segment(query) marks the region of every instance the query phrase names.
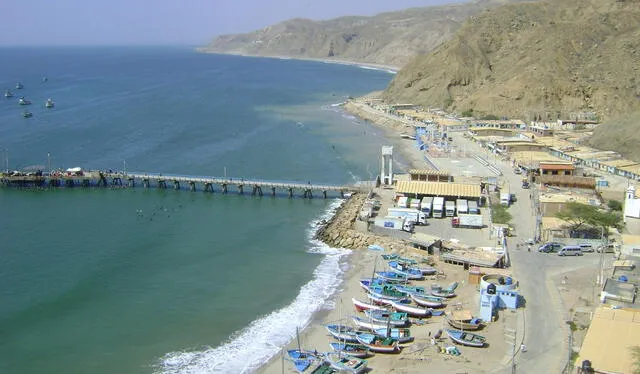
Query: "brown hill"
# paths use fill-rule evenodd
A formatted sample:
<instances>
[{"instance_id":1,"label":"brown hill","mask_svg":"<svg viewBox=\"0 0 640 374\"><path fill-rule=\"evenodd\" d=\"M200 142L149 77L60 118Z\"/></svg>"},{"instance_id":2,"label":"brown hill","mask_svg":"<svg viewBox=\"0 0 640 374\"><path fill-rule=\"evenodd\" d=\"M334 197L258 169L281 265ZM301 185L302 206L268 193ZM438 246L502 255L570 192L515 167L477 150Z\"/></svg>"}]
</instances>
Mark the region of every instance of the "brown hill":
<instances>
[{"instance_id":1,"label":"brown hill","mask_svg":"<svg viewBox=\"0 0 640 374\"><path fill-rule=\"evenodd\" d=\"M258 56L282 56L298 58L311 58L345 60L396 66L403 66L415 56L429 52L444 41L448 40L468 17L486 9L496 7L508 2L524 0L477 0L468 3L408 9L401 11L384 13L371 17L344 17L323 21L316 21L305 19L293 19L255 31L244 34L218 36L210 44L198 50L205 52L238 54Z\"/></svg>"},{"instance_id":2,"label":"brown hill","mask_svg":"<svg viewBox=\"0 0 640 374\"><path fill-rule=\"evenodd\" d=\"M588 143L595 148L606 150L610 150L618 152L628 159L640 162L640 128L640 110L607 121L596 128L592 137L590 138Z\"/></svg>"},{"instance_id":3,"label":"brown hill","mask_svg":"<svg viewBox=\"0 0 640 374\"><path fill-rule=\"evenodd\" d=\"M452 39L425 56L416 58L399 72L383 95L390 102L409 102L432 106L440 106L459 111L473 110L477 113L512 116L527 119L538 117L551 119L585 113L602 118L609 118L640 107L640 0L546 0L537 2L510 4L486 11L469 19Z\"/></svg>"}]
</instances>

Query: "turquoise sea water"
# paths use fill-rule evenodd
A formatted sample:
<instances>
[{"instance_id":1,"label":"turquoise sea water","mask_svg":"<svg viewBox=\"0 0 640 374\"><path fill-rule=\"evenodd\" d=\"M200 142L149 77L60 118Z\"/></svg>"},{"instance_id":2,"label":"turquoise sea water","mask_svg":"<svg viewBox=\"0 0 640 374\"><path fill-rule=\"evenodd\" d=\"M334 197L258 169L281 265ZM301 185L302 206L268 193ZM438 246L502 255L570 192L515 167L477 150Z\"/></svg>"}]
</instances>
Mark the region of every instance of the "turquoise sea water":
<instances>
[{"instance_id":1,"label":"turquoise sea water","mask_svg":"<svg viewBox=\"0 0 640 374\"><path fill-rule=\"evenodd\" d=\"M329 248L311 239L315 222L328 216L339 200L271 198L138 188L134 189L65 189L46 191L0 189L0 373L230 373L251 372L294 337L296 326L304 326L338 286L348 251ZM384 87L393 76L386 72L323 63L200 54L181 48L78 48L20 49L1 49L0 90L12 89L17 97L0 100L0 166L12 169L76 167L219 176L333 183L348 183L368 179L377 172L380 146L386 143L377 130L344 114L332 103ZM18 96L32 100L32 118L22 119ZM56 102L55 110L44 109L44 101L50 97ZM17 80L25 84L23 90L13 90Z\"/></svg>"}]
</instances>

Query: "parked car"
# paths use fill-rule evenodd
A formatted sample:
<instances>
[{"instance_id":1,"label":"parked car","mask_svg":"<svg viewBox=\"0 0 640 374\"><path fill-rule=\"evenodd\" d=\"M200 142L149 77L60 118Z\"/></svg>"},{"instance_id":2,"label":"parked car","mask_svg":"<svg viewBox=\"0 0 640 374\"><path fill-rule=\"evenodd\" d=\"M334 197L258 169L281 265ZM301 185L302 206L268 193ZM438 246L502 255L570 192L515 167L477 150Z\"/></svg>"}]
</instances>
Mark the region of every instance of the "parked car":
<instances>
[{"instance_id":1,"label":"parked car","mask_svg":"<svg viewBox=\"0 0 640 374\"><path fill-rule=\"evenodd\" d=\"M554 253L559 251L564 245L565 244L554 242L549 242L551 243L546 243L539 247L537 251L544 253Z\"/></svg>"},{"instance_id":2,"label":"parked car","mask_svg":"<svg viewBox=\"0 0 640 374\"><path fill-rule=\"evenodd\" d=\"M571 245L569 246L565 246L561 248L558 252L558 256L582 256L582 251L580 247L575 245Z\"/></svg>"},{"instance_id":3,"label":"parked car","mask_svg":"<svg viewBox=\"0 0 640 374\"><path fill-rule=\"evenodd\" d=\"M599 246L596 248L596 252L601 253L613 253L615 252L615 248L614 244L606 244L608 245L603 245Z\"/></svg>"},{"instance_id":4,"label":"parked car","mask_svg":"<svg viewBox=\"0 0 640 374\"><path fill-rule=\"evenodd\" d=\"M594 249L591 243L583 243L576 245L579 246L582 252L594 252Z\"/></svg>"}]
</instances>

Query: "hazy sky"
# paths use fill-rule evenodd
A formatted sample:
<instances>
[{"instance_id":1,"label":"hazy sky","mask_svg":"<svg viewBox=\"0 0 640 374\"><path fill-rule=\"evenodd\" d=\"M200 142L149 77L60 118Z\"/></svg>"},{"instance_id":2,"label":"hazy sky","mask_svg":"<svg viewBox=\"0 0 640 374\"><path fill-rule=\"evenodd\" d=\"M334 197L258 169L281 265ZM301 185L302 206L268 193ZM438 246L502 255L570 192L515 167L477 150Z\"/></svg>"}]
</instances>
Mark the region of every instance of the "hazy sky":
<instances>
[{"instance_id":1,"label":"hazy sky","mask_svg":"<svg viewBox=\"0 0 640 374\"><path fill-rule=\"evenodd\" d=\"M347 15L372 15L381 12L419 6L427 6L462 1L448 0L230 0L28 0L24 1L0 0L0 45L28 45L161 44L183 44L198 45L206 43L218 34L247 32L290 18L301 17L315 19L326 19Z\"/></svg>"}]
</instances>

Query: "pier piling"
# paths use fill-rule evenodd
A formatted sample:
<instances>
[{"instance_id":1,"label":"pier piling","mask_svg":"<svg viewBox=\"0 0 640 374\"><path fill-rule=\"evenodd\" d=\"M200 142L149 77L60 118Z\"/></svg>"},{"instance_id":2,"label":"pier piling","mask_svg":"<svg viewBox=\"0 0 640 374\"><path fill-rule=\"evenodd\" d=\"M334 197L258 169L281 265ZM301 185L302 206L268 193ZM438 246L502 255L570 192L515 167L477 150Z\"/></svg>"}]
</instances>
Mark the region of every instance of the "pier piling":
<instances>
[{"instance_id":1,"label":"pier piling","mask_svg":"<svg viewBox=\"0 0 640 374\"><path fill-rule=\"evenodd\" d=\"M271 187L272 194L272 198L273 196L275 199L276 193L276 189L275 187Z\"/></svg>"},{"instance_id":2,"label":"pier piling","mask_svg":"<svg viewBox=\"0 0 640 374\"><path fill-rule=\"evenodd\" d=\"M209 192L213 193L214 192L213 188L213 184L209 182L205 182L204 185L204 192Z\"/></svg>"},{"instance_id":3,"label":"pier piling","mask_svg":"<svg viewBox=\"0 0 640 374\"><path fill-rule=\"evenodd\" d=\"M158 183L158 188L161 189L165 189L167 188L166 181L163 179L159 179L157 183Z\"/></svg>"},{"instance_id":4,"label":"pier piling","mask_svg":"<svg viewBox=\"0 0 640 374\"><path fill-rule=\"evenodd\" d=\"M189 181L190 191L195 192L196 190L196 185L194 181Z\"/></svg>"},{"instance_id":5,"label":"pier piling","mask_svg":"<svg viewBox=\"0 0 640 374\"><path fill-rule=\"evenodd\" d=\"M222 184L223 194L227 194L228 191L227 184L225 183Z\"/></svg>"},{"instance_id":6,"label":"pier piling","mask_svg":"<svg viewBox=\"0 0 640 374\"><path fill-rule=\"evenodd\" d=\"M174 186L174 190L179 190L180 188L180 182L177 180L173 180Z\"/></svg>"},{"instance_id":7,"label":"pier piling","mask_svg":"<svg viewBox=\"0 0 640 374\"><path fill-rule=\"evenodd\" d=\"M243 189L243 185L241 184L239 184L238 187L239 194L242 195L244 194Z\"/></svg>"},{"instance_id":8,"label":"pier piling","mask_svg":"<svg viewBox=\"0 0 640 374\"><path fill-rule=\"evenodd\" d=\"M143 180L143 184L144 188L148 188L150 187L150 183L149 178L144 178Z\"/></svg>"}]
</instances>

